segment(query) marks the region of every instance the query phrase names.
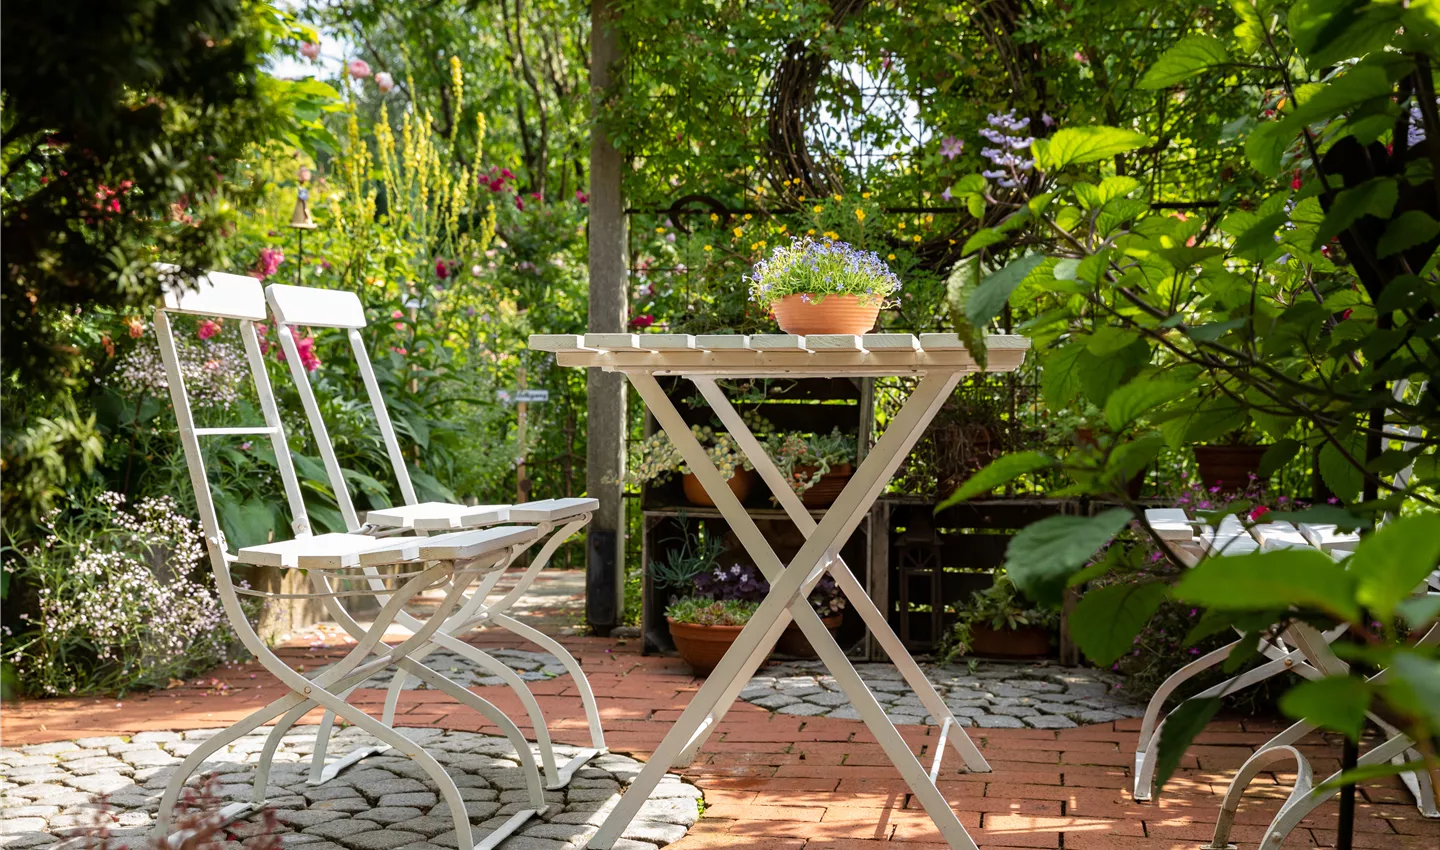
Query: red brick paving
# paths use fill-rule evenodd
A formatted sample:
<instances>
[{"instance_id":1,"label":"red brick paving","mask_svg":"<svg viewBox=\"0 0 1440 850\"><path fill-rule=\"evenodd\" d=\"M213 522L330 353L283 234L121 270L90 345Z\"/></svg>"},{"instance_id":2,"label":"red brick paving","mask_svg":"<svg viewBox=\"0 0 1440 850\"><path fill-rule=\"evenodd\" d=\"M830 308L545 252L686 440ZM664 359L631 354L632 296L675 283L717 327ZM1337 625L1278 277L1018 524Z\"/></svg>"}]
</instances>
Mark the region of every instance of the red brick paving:
<instances>
[{"instance_id":1,"label":"red brick paving","mask_svg":"<svg viewBox=\"0 0 1440 850\"><path fill-rule=\"evenodd\" d=\"M1278 721L1221 718L1202 733L1158 803L1136 804L1127 793L1138 720L1061 730L969 730L995 770L991 775L944 771L939 786L983 850L1042 848L1049 850L1192 850L1209 840L1220 798L1234 770L1254 748L1282 728ZM675 849L871 850L881 841L901 842L910 850L945 850L939 835L860 722L779 715L739 702L694 763L681 773L706 791L706 814ZM63 699L9 703L0 717L0 738L6 746L148 730L222 727L282 694L262 667L252 662L167 691L114 700ZM640 657L635 644L595 638L564 638L587 670L601 707L607 742L613 750L646 758L698 687L683 663L674 659ZM1396 779L1381 779L1362 787L1357 813L1356 848L1435 850L1440 846L1440 822L1421 819ZM480 717L435 691L407 691L400 700L401 723L493 732ZM1287 794L1291 775L1266 773L1242 805L1231 839L1252 847ZM586 725L574 687L564 677L534 685L558 742L588 744ZM1338 804L1330 801L1293 833L1286 847L1328 847L1334 844ZM295 645L280 650L288 664L312 669L344 654L344 648ZM1339 748L1335 742L1314 735L1302 743L1320 775L1337 767ZM525 715L508 689L478 689L525 727ZM922 757L932 751L936 730L901 727L907 740ZM378 714L384 691L356 691L353 702ZM482 646L529 648L511 638L478 637ZM960 764L952 750L946 761Z\"/></svg>"}]
</instances>

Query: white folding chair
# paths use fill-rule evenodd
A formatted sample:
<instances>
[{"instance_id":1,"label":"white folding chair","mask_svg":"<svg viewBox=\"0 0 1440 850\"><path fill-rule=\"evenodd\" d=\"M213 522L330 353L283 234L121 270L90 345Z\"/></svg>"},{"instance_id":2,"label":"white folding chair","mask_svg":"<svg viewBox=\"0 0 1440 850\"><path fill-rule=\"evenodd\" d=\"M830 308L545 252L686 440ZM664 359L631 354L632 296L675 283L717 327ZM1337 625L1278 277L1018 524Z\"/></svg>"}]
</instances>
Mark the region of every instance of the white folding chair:
<instances>
[{"instance_id":1,"label":"white folding chair","mask_svg":"<svg viewBox=\"0 0 1440 850\"><path fill-rule=\"evenodd\" d=\"M503 526L428 537L369 538L352 534L312 534L253 323L266 319L261 283L250 277L213 273L191 282L172 277L154 323L179 432L218 590L228 618L245 646L289 692L203 743L183 760L167 784L157 815L156 834L178 847L187 836L169 834L174 806L187 780L211 757L237 739L278 718L261 753L250 802L228 804L220 813L225 822L264 806L271 760L286 729L316 706L338 715L416 761L432 780L452 813L459 847L489 850L547 808L537 763L519 728L493 705L413 658L463 598L463 591L477 576L502 572L514 549L537 537L534 527ZM526 806L476 845L461 793L442 766L420 746L344 700L343 693L387 667L405 671L472 708L498 726L515 748L526 780ZM244 548L230 555L213 501L200 444L201 436L269 436L292 518L293 539ZM265 426L196 428L172 329L172 313L237 321ZM309 678L292 669L259 638L240 603L240 596L319 599L356 636L357 644L343 659ZM380 642L388 626L416 594L438 586L446 589L436 617L394 648ZM309 574L312 592L262 593L234 583L230 572L233 564L271 567ZM373 624L366 630L351 617L340 600L358 597L385 598ZM397 568L383 594L374 589L376 567Z\"/></svg>"},{"instance_id":2,"label":"white folding chair","mask_svg":"<svg viewBox=\"0 0 1440 850\"><path fill-rule=\"evenodd\" d=\"M586 498L551 499L514 505L465 505L442 502L419 502L382 393L360 332L367 324L362 303L353 292L275 284L265 289L278 335L342 515L350 533L375 535L405 530L423 533L456 529L479 528L502 522L535 524L539 539L549 537L515 584L501 599L485 604L504 571L487 576L457 612L447 618L416 657L418 661L437 649L448 649L502 680L516 693L531 719L549 789L564 788L582 765L607 750L594 694L577 660L557 640L509 616L506 611L524 595L560 545L588 523L599 502ZM292 327L340 328L346 332L404 504L367 513L363 525L358 517L319 405L300 358ZM483 625L495 625L534 643L558 659L576 684L588 722L591 744L563 765L558 765L543 712L525 681L504 663L457 637ZM383 749L356 750L334 764L323 766L326 743L333 719L328 713L322 721L311 782L321 782L358 760ZM403 669L392 678L382 718L391 723L408 676ZM403 611L396 616L396 623L415 632L422 622Z\"/></svg>"},{"instance_id":3,"label":"white folding chair","mask_svg":"<svg viewBox=\"0 0 1440 850\"><path fill-rule=\"evenodd\" d=\"M1203 555L1229 556L1291 548L1314 547L1338 559L1347 558L1359 541L1358 534L1338 532L1333 525L1292 524L1281 520L1246 527L1237 515L1225 516L1217 529L1196 521L1179 509L1151 509L1146 512L1147 521L1174 549L1192 567ZM1346 668L1328 647L1346 631L1342 626L1323 633L1300 623L1276 638L1260 638L1260 653L1269 660L1244 673L1196 694L1190 700L1227 696L1288 671L1313 680ZM1144 714L1136 753L1133 792L1136 801L1150 800L1153 792L1153 780L1163 724L1160 714L1166 700L1182 683L1223 661L1249 638L1242 638L1201 657L1172 674L1154 693ZM1401 774L1425 817L1439 817L1425 770ZM1277 756L1258 757L1267 750L1289 746L1316 727L1299 722L1259 748L1252 760L1256 773ZM1386 757L1397 763L1422 760L1411 744ZM1392 738L1401 732L1373 712L1367 716ZM1243 771L1235 781L1241 789L1256 774ZM1426 640L1440 639L1440 632L1433 632ZM1202 528L1199 537L1192 536L1196 527Z\"/></svg>"}]
</instances>

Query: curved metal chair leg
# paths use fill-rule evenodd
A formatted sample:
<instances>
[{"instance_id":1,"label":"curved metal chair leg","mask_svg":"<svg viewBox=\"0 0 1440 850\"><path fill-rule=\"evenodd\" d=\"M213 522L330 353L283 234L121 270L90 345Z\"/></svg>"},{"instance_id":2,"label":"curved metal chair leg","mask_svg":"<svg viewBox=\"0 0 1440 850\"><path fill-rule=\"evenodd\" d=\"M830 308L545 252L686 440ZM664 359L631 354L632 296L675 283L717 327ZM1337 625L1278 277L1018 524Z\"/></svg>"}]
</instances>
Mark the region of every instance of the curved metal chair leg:
<instances>
[{"instance_id":1,"label":"curved metal chair leg","mask_svg":"<svg viewBox=\"0 0 1440 850\"><path fill-rule=\"evenodd\" d=\"M1138 801L1147 801L1151 799L1155 762L1155 747L1163 722L1159 717L1165 702L1180 685L1207 669L1225 660L1246 639L1242 638L1213 651L1180 668L1173 673L1157 688L1148 704L1143 718L1136 749L1134 769L1133 798Z\"/></svg>"},{"instance_id":2,"label":"curved metal chair leg","mask_svg":"<svg viewBox=\"0 0 1440 850\"><path fill-rule=\"evenodd\" d=\"M571 676L580 695L588 723L593 748L601 753L608 752L604 739L597 703L590 685L577 659L555 639L501 612L488 617L490 622L537 645L557 658Z\"/></svg>"},{"instance_id":3,"label":"curved metal chair leg","mask_svg":"<svg viewBox=\"0 0 1440 850\"><path fill-rule=\"evenodd\" d=\"M1310 795L1313 784L1313 777L1309 763L1297 750L1289 746L1279 746L1253 754L1241 767L1228 788L1218 815L1214 834L1211 844L1202 846L1202 850L1229 850L1235 846L1227 842L1239 804L1248 785L1263 771L1277 762L1293 760L1297 763L1297 782L1281 811L1297 801Z\"/></svg>"},{"instance_id":4,"label":"curved metal chair leg","mask_svg":"<svg viewBox=\"0 0 1440 850\"><path fill-rule=\"evenodd\" d=\"M1300 763L1304 768L1301 776L1310 781L1302 794L1300 782L1272 820L1259 846L1261 850L1278 850L1293 829L1315 809L1339 792L1340 785L1327 787L1323 784L1317 789L1311 790L1313 783L1308 763L1301 756ZM1383 763L1404 752L1411 744L1410 738L1402 736L1392 738L1361 756L1357 763L1362 765ZM1338 772L1325 780L1329 783L1338 776Z\"/></svg>"}]
</instances>

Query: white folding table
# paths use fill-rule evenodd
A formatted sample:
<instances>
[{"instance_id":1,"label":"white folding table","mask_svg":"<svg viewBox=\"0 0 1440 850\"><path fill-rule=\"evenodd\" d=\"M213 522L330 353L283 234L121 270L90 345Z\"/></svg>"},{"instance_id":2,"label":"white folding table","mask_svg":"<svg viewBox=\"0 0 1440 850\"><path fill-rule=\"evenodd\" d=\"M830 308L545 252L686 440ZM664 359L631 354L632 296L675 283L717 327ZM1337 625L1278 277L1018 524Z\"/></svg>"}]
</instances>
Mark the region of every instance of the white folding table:
<instances>
[{"instance_id":1,"label":"white folding table","mask_svg":"<svg viewBox=\"0 0 1440 850\"><path fill-rule=\"evenodd\" d=\"M840 335L732 335L604 334L531 336L530 348L555 353L560 366L600 368L625 374L772 587L757 611L590 842L588 847L609 850L669 768L690 762L793 618L952 848L973 850L977 847L935 784L947 743L955 748L969 771L988 772L990 768L838 553L963 375L982 370L957 334ZM813 519L718 386L719 379L868 377L915 376L919 383L819 523ZM808 603L808 593L828 572L940 728L931 767L923 767ZM791 562L784 564L729 487L657 381L657 376L680 376L693 382L807 541ZM1030 342L1018 336L989 336L987 371L1014 371L1022 362Z\"/></svg>"}]
</instances>

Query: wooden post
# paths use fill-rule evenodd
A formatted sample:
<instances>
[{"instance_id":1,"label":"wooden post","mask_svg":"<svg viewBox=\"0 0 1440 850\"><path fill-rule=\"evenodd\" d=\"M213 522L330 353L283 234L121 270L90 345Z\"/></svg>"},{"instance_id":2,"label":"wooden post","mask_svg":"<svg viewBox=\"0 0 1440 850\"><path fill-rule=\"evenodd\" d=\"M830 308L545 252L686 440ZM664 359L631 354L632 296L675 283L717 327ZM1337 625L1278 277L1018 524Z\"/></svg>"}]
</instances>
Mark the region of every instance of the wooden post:
<instances>
[{"instance_id":1,"label":"wooden post","mask_svg":"<svg viewBox=\"0 0 1440 850\"><path fill-rule=\"evenodd\" d=\"M624 332L628 318L628 275L626 221L622 187L623 159L598 119L599 104L618 75L622 54L619 38L612 25L616 14L614 0L591 0L591 134L588 238L590 289L588 328L595 332ZM587 491L600 502L588 531L586 612L589 625L599 634L606 634L622 620L624 594L625 509L623 494L627 422L627 384L622 374L587 369Z\"/></svg>"},{"instance_id":2,"label":"wooden post","mask_svg":"<svg viewBox=\"0 0 1440 850\"><path fill-rule=\"evenodd\" d=\"M517 403L517 457L516 461L517 483L517 503L523 503L529 501L530 483L527 478L526 463L526 451L528 403L520 399ZM523 365L517 369L517 387L521 394L526 388L526 372Z\"/></svg>"}]
</instances>

